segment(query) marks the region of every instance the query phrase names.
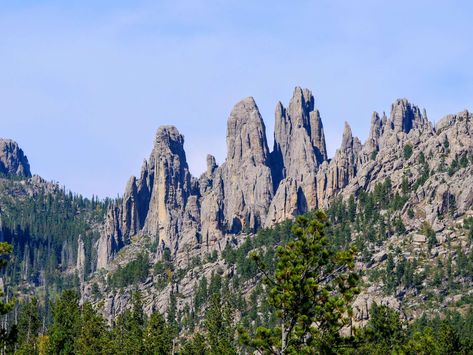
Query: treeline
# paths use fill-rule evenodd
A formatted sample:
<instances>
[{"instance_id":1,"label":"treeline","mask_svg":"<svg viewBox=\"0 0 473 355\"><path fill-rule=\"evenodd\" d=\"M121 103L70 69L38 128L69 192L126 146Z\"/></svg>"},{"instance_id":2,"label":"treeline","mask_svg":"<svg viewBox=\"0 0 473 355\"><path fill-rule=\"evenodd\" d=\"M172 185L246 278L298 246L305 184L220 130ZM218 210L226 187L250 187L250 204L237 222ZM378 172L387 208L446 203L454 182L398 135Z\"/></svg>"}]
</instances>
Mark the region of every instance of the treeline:
<instances>
[{"instance_id":1,"label":"treeline","mask_svg":"<svg viewBox=\"0 0 473 355\"><path fill-rule=\"evenodd\" d=\"M208 301L204 319L194 333L179 336L176 320L171 312L166 315L154 311L150 316L145 315L140 294L136 292L133 297L132 307L117 318L111 325L88 303L80 306L77 295L72 291L64 291L60 298L53 305L53 322L47 331L43 333L39 313L38 302L34 299L23 306L18 318L18 322L3 341L2 347L9 353L22 354L198 354L251 354L254 348L248 346L244 337L245 328L236 318L230 302L231 295L213 295ZM411 324L401 320L398 312L387 307L374 304L370 311L370 319L364 327L354 330L351 336L341 337L338 342L331 344L331 354L467 354L473 352L473 311L470 310L463 315L456 312L450 312L430 319L424 316Z\"/></svg>"},{"instance_id":2,"label":"treeline","mask_svg":"<svg viewBox=\"0 0 473 355\"><path fill-rule=\"evenodd\" d=\"M202 277L193 300L194 307L185 309L178 307L179 292L174 288L170 294L168 307L165 314L154 312L148 317L144 312L143 301L139 292L133 292L131 306L109 324L90 303L81 304L75 291L65 291L52 305L53 321L45 331L40 321L38 302L34 300L23 305L16 324L3 339L3 347L7 353L56 354L250 354L256 352L264 354L379 354L386 353L409 354L467 354L473 352L473 312L471 308L462 313L449 312L433 317L424 316L414 322L403 321L398 312L385 306L372 305L368 323L362 327L354 327L351 304L360 290L359 276L354 267L355 249L336 247L327 233L328 219L322 212L313 212L311 219L301 217L291 226L291 240L281 242L270 265L266 264L265 255L261 250L248 256L263 277L258 281L262 298L242 297L241 288L233 289L230 280L215 272L209 282ZM256 309L257 323L247 311ZM252 306L263 306L263 298L266 304L264 309Z\"/></svg>"},{"instance_id":3,"label":"treeline","mask_svg":"<svg viewBox=\"0 0 473 355\"><path fill-rule=\"evenodd\" d=\"M209 305L205 313L205 318L193 337L179 336L175 309L168 309L166 316L156 311L150 316L145 316L140 292L133 293L132 307L118 316L110 326L102 315L89 303L79 305L79 299L74 291L66 290L52 306L53 321L46 332L42 332L38 302L34 299L22 307L17 323L1 341L6 353L25 354L165 354L237 354L236 322L232 311L226 300L231 296L216 294L208 301Z\"/></svg>"},{"instance_id":4,"label":"treeline","mask_svg":"<svg viewBox=\"0 0 473 355\"><path fill-rule=\"evenodd\" d=\"M98 237L95 225L103 221L108 205L113 202L109 200L101 201L94 197L90 199L59 189L52 192L41 189L32 195L21 191L16 191L17 187L10 181L1 186L0 198L2 221L0 229L1 240L10 243L13 247L13 257L4 272L11 285L19 285L25 281L35 287L40 286L52 287L59 292L63 289L74 287L78 282L73 275L64 275L63 271L75 263L77 258L78 238L82 236L85 246L86 256L85 273L89 274L92 270L94 258L92 244Z\"/></svg>"}]
</instances>

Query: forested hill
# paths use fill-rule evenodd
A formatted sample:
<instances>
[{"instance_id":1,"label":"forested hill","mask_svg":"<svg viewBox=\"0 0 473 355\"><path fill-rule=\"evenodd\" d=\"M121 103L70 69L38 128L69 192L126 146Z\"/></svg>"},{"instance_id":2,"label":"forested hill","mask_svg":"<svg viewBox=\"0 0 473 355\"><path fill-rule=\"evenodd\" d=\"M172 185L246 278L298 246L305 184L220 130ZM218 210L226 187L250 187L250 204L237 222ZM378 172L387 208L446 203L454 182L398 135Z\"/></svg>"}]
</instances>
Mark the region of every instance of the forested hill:
<instances>
[{"instance_id":1,"label":"forested hill","mask_svg":"<svg viewBox=\"0 0 473 355\"><path fill-rule=\"evenodd\" d=\"M130 177L122 199L101 201L81 197L31 174L28 159L15 142L5 140L0 146L0 199L1 239L14 247L2 274L5 301L15 300L2 310L5 316L3 340L9 349L41 349L54 354L65 348L70 353L203 353L249 353L258 348L263 353L279 348L280 353L348 352L357 353L394 351L412 353L471 352L471 309L473 294L473 116L467 111L444 117L434 125L423 111L403 98L394 102L389 116L373 113L369 137L363 144L346 124L340 147L332 158L328 158L322 119L310 90L296 88L288 105L276 104L274 148L268 149L264 122L253 98L247 98L237 103L229 115L227 129L227 158L220 166L211 155L207 159L207 170L198 179L189 173L183 137L174 126L159 127L150 157L146 159L138 177ZM40 324L28 330L25 340L24 324ZM8 245L2 244L1 254L9 254Z\"/></svg>"}]
</instances>

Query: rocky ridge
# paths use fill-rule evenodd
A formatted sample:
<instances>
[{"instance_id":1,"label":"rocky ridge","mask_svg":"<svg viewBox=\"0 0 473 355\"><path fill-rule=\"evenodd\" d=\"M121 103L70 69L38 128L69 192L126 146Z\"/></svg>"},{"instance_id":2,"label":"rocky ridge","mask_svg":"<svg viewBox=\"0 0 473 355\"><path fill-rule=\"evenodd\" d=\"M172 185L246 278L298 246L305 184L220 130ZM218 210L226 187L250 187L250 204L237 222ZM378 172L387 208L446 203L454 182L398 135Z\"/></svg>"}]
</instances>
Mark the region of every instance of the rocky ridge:
<instances>
[{"instance_id":1,"label":"rocky ridge","mask_svg":"<svg viewBox=\"0 0 473 355\"><path fill-rule=\"evenodd\" d=\"M326 207L333 197L350 185L349 190L369 189L370 185L377 177L378 169L386 169L384 158L409 140L415 140L415 144L420 143L420 137L434 137L436 130L419 109L404 99L398 100L392 105L390 118L374 113L369 138L364 145L353 135L350 126L346 122L341 145L332 160L328 158L321 115L315 107L314 97L309 90L296 87L287 109L280 101L276 106L275 118L274 149L270 152L268 148L264 123L254 99L250 97L238 102L231 111L227 126L227 159L218 167L212 155L207 158L207 171L198 179L190 175L184 149L184 139L174 126L164 126L158 130L153 151L149 159L145 161L139 178L133 177L129 180L121 203L111 208L101 237L97 245L98 253L97 268L106 268L119 250L129 243L131 237L140 234L148 235L156 239L160 247L158 253L168 248L176 259L181 262L180 251L207 248L227 234L236 234L255 231L316 208Z\"/></svg>"},{"instance_id":2,"label":"rocky ridge","mask_svg":"<svg viewBox=\"0 0 473 355\"><path fill-rule=\"evenodd\" d=\"M365 143L353 136L350 126L345 124L341 145L331 160L327 155L322 121L313 96L308 89L295 88L287 109L280 102L276 105L275 116L274 149L268 149L264 123L253 98L247 98L236 104L229 116L227 128L227 158L219 167L211 154L207 158L207 170L197 179L190 175L183 146L184 140L175 127L166 126L159 129L150 159L144 162L140 177L130 179L122 201L110 209L98 245L97 268L112 271L119 265L124 265L145 248L142 240L150 240L158 246L154 256L158 260L167 249L176 268L188 267L193 256L201 257L215 250L221 252L228 243L236 245L262 227L269 227L284 220L316 208L326 208L338 197L345 199L362 191L373 191L376 185L389 177L394 191L401 191L405 182L414 187L399 215L406 228L405 234L418 246L405 255L425 254L425 239L416 237L425 222L431 225L440 241L448 240L455 226L470 214L473 203L473 176L471 167L459 165L460 158L470 160L473 155L473 129L472 114L466 111L444 117L434 126L420 109L405 99L396 100L392 105L390 115L373 113L369 137ZM379 287L372 286L368 294L361 295L356 306L359 321L364 321L369 305L374 301L400 307L397 300L383 297ZM172 285L159 292L155 290L153 276L141 286L149 310L156 307L164 310ZM108 295L108 315L117 314L127 303L128 292ZM380 257L359 266L363 269L384 265L387 249L396 238L378 248ZM181 303L189 302L196 282L191 273L180 284L186 291ZM455 205L455 213L446 216L453 200ZM214 269L212 263L204 266L207 275ZM437 252L445 256L444 245L440 242ZM84 292L84 298L90 297L90 283ZM233 273L218 261L225 273Z\"/></svg>"}]
</instances>

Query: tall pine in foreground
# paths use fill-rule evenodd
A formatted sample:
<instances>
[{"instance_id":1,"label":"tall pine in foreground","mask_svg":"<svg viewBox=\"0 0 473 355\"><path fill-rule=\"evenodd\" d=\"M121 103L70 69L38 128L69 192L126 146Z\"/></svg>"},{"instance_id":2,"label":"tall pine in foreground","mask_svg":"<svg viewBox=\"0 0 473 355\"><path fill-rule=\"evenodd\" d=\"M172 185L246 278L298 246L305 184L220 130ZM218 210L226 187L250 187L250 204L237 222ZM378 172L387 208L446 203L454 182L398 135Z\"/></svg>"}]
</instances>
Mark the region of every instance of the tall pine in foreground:
<instances>
[{"instance_id":1,"label":"tall pine in foreground","mask_svg":"<svg viewBox=\"0 0 473 355\"><path fill-rule=\"evenodd\" d=\"M81 317L79 305L79 300L76 292L72 290L66 290L52 307L53 321L49 331L49 335L47 351L48 354L73 354L77 353L77 340L80 334Z\"/></svg>"},{"instance_id":2,"label":"tall pine in foreground","mask_svg":"<svg viewBox=\"0 0 473 355\"><path fill-rule=\"evenodd\" d=\"M42 323L39 314L39 307L37 299L33 298L30 302L26 303L22 308L19 314L17 329L18 329L18 343L17 354L34 354L38 353L38 338Z\"/></svg>"},{"instance_id":3,"label":"tall pine in foreground","mask_svg":"<svg viewBox=\"0 0 473 355\"><path fill-rule=\"evenodd\" d=\"M353 271L355 250L336 250L330 244L326 234L328 222L327 216L321 211L316 211L313 219L298 217L293 228L295 239L277 249L277 262L274 275L269 275L257 256L255 258L259 263L265 276L265 283L270 289L268 297L269 304L277 310L278 325L274 328L258 327L255 337L251 337L245 330L241 330L242 342L264 354L294 354L333 353L343 342L339 330L348 325L352 315L351 304L358 291L358 275Z\"/></svg>"},{"instance_id":4,"label":"tall pine in foreground","mask_svg":"<svg viewBox=\"0 0 473 355\"><path fill-rule=\"evenodd\" d=\"M104 353L107 346L107 340L106 336L108 331L106 323L104 319L93 307L88 301L82 306L81 313L81 327L79 337L77 341L77 353L82 354L100 354Z\"/></svg>"}]
</instances>

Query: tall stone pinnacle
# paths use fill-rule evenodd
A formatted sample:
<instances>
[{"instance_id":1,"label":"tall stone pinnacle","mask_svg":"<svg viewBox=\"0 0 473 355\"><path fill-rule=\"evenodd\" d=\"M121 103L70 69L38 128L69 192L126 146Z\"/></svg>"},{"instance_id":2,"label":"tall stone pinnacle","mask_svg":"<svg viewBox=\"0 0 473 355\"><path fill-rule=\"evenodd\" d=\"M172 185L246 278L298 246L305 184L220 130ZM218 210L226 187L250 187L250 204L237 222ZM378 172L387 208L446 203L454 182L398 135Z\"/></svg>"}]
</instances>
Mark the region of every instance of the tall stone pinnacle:
<instances>
[{"instance_id":1,"label":"tall stone pinnacle","mask_svg":"<svg viewBox=\"0 0 473 355\"><path fill-rule=\"evenodd\" d=\"M8 139L0 139L0 174L7 175L23 177L31 177L30 166L27 158L22 149L18 145L15 141Z\"/></svg>"}]
</instances>

